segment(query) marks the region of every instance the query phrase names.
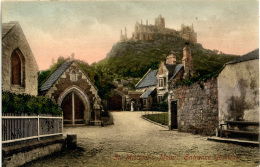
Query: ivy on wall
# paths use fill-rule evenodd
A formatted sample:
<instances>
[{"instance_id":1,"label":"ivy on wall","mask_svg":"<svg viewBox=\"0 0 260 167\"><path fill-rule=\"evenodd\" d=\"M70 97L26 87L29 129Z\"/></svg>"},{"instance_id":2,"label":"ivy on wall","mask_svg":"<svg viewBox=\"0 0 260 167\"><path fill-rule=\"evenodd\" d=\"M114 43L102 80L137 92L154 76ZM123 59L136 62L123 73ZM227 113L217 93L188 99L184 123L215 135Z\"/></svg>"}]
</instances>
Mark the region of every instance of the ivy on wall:
<instances>
[{"instance_id":1,"label":"ivy on wall","mask_svg":"<svg viewBox=\"0 0 260 167\"><path fill-rule=\"evenodd\" d=\"M18 94L7 92L2 92L2 113L14 113L19 114L23 113L32 114L47 114L58 115L62 115L62 111L60 107L55 103L51 100L43 96L34 96L26 94Z\"/></svg>"}]
</instances>

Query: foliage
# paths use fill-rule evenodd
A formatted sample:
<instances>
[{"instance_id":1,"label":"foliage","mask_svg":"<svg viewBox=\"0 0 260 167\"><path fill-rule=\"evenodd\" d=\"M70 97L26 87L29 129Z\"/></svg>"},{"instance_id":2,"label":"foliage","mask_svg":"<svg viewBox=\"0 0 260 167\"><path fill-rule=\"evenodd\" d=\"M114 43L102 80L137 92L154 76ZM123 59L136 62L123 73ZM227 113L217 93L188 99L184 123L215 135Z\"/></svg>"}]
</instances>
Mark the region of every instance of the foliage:
<instances>
[{"instance_id":1,"label":"foliage","mask_svg":"<svg viewBox=\"0 0 260 167\"><path fill-rule=\"evenodd\" d=\"M177 59L177 64L182 63L183 49L185 41L181 38L170 36L172 35L164 36L155 33L153 41L129 41L116 43L107 55L107 58L97 63L93 63L92 65L80 60L75 60L80 67L89 77L93 82L99 91L99 95L102 99L106 99L112 96L114 87L113 82L115 78L123 79L131 77L132 78L141 78L150 68L154 70L158 69L160 62L165 61L167 55L172 51L174 51ZM204 80L218 75L224 64L236 58L236 56L224 54L218 54L218 52L205 49L199 44L192 44L191 42L190 46L196 74L188 80L182 80L178 81L178 84L187 84L187 85L200 80ZM41 72L39 78L39 87L64 61L69 60L60 56L56 63L51 66L49 70ZM135 88L134 83L125 85L131 89L131 90ZM159 111L160 106L158 104L157 106L152 106Z\"/></svg>"},{"instance_id":2,"label":"foliage","mask_svg":"<svg viewBox=\"0 0 260 167\"><path fill-rule=\"evenodd\" d=\"M62 115L62 111L57 104L56 104L51 100L43 96L34 96L26 94L16 94L8 92L2 92L2 112L5 113L15 113L40 114Z\"/></svg>"},{"instance_id":3,"label":"foliage","mask_svg":"<svg viewBox=\"0 0 260 167\"><path fill-rule=\"evenodd\" d=\"M168 111L168 103L164 101L162 101L159 106L160 111Z\"/></svg>"}]
</instances>

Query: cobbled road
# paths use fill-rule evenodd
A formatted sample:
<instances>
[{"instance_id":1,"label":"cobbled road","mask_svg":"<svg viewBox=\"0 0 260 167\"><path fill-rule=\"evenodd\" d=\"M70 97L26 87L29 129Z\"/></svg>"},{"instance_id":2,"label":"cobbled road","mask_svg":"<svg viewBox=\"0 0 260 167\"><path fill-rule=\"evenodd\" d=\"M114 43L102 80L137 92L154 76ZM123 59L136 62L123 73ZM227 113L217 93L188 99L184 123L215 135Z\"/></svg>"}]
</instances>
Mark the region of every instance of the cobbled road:
<instances>
[{"instance_id":1,"label":"cobbled road","mask_svg":"<svg viewBox=\"0 0 260 167\"><path fill-rule=\"evenodd\" d=\"M255 167L259 165L259 148L255 147L248 147L230 144L207 141L205 137L188 133L183 133L175 131L169 131L162 127L149 122L141 118L141 112L112 112L114 120L114 125L102 127L87 126L73 127L68 127L64 128L64 134L77 134L78 145L78 149L71 151L67 151L61 154L53 155L26 165L26 166L39 167L86 167L98 167L102 166L106 167L119 166L203 166L215 166L228 167L233 166L240 167L250 166Z\"/></svg>"}]
</instances>

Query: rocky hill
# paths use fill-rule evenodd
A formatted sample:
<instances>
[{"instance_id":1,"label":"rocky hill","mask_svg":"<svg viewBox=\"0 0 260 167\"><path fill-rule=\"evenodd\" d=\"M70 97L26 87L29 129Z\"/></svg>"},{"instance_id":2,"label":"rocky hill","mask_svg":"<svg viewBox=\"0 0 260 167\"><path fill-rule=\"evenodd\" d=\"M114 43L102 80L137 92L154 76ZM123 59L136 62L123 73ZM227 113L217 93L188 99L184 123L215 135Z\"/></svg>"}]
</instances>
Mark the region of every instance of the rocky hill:
<instances>
[{"instance_id":1,"label":"rocky hill","mask_svg":"<svg viewBox=\"0 0 260 167\"><path fill-rule=\"evenodd\" d=\"M165 36L159 34L155 34L153 38L156 40L150 41L137 41L131 40L123 42L119 42L115 44L107 55L106 59L98 64L104 66L109 65L108 69L112 70L112 71L120 76L129 77L140 77L150 68L158 68L158 64L162 61L164 61L167 55L172 51L174 51L177 59L177 63L181 63L181 60L183 55L183 51L182 51L186 41L181 38L169 35ZM194 67L199 75L206 75L218 70L222 68L225 63L232 60L238 56L224 54L216 50L204 49L201 44L197 43L197 44L190 43L190 46L194 63Z\"/></svg>"}]
</instances>

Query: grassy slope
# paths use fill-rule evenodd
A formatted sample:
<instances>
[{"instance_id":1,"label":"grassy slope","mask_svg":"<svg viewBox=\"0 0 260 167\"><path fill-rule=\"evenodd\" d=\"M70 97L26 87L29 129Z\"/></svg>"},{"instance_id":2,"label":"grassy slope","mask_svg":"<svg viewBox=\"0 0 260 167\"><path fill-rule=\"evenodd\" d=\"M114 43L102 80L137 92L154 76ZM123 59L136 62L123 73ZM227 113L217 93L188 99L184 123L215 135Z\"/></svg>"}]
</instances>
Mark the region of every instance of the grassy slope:
<instances>
[{"instance_id":1,"label":"grassy slope","mask_svg":"<svg viewBox=\"0 0 260 167\"><path fill-rule=\"evenodd\" d=\"M159 35L155 36L156 40L147 42L143 41L130 41L117 43L112 47L111 51L107 54L107 58L97 63L93 63L91 66L84 62L85 61L76 60L81 68L93 81L99 90L101 97L107 98L113 87L112 82L115 78L122 78L122 79L131 77L136 78L142 77L146 73L149 68L156 69L158 68L160 62L165 60L166 56L173 50L177 58L177 63L181 63L182 56L183 52L182 50L184 46L185 41L180 38L174 38L169 36L167 39L163 38ZM200 44L190 44L194 65L196 72L195 78L200 78L211 74L220 71L224 64L237 57L233 55L219 54L213 51L204 49ZM39 86L67 59L60 57L57 62L57 63L51 66L50 70L44 71L40 73L39 80Z\"/></svg>"}]
</instances>

